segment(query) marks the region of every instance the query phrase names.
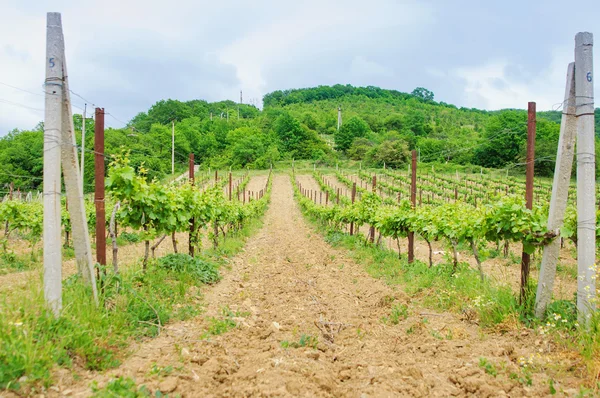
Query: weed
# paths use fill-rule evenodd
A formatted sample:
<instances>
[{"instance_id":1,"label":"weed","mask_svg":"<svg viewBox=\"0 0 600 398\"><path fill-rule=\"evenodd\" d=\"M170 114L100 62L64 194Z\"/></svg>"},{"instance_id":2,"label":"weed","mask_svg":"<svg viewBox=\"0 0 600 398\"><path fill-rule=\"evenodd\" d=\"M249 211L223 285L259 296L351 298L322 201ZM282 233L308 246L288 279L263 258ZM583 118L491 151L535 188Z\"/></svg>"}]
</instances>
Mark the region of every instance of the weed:
<instances>
[{"instance_id":1,"label":"weed","mask_svg":"<svg viewBox=\"0 0 600 398\"><path fill-rule=\"evenodd\" d=\"M310 335L302 334L298 342L291 342L287 340L283 340L280 344L283 349L292 348L310 347L316 349L318 342L318 338L314 336Z\"/></svg>"},{"instance_id":2,"label":"weed","mask_svg":"<svg viewBox=\"0 0 600 398\"><path fill-rule=\"evenodd\" d=\"M18 255L12 252L2 252L0 255L0 275L5 273L9 273L17 271L23 271L35 268L39 263L32 260L32 256L28 254L26 255Z\"/></svg>"},{"instance_id":3,"label":"weed","mask_svg":"<svg viewBox=\"0 0 600 398\"><path fill-rule=\"evenodd\" d=\"M191 257L190 255L183 253L172 253L160 258L157 263L159 267L173 271L187 273L195 277L200 282L209 284L216 283L220 278L217 268L214 263L202 259L197 257Z\"/></svg>"},{"instance_id":4,"label":"weed","mask_svg":"<svg viewBox=\"0 0 600 398\"><path fill-rule=\"evenodd\" d=\"M492 363L487 359L483 357L479 357L479 365L486 373L496 377L498 373L496 368L493 363Z\"/></svg>"},{"instance_id":5,"label":"weed","mask_svg":"<svg viewBox=\"0 0 600 398\"><path fill-rule=\"evenodd\" d=\"M405 320L408 316L408 306L405 304L399 304L392 307L391 313L389 317L383 317L383 322L392 324L397 325L401 320Z\"/></svg>"},{"instance_id":6,"label":"weed","mask_svg":"<svg viewBox=\"0 0 600 398\"><path fill-rule=\"evenodd\" d=\"M524 367L522 367L518 373L514 372L511 372L509 376L510 379L518 381L521 384L525 386L532 386L533 382L531 372L528 368Z\"/></svg>"},{"instance_id":7,"label":"weed","mask_svg":"<svg viewBox=\"0 0 600 398\"><path fill-rule=\"evenodd\" d=\"M208 330L201 337L205 339L213 335L220 335L236 327L236 322L229 318L225 318L221 319L212 317L208 319L209 325Z\"/></svg>"},{"instance_id":8,"label":"weed","mask_svg":"<svg viewBox=\"0 0 600 398\"><path fill-rule=\"evenodd\" d=\"M202 339L206 339L211 336L223 334L236 327L237 325L233 318L238 317L248 316L250 313L235 312L231 311L229 307L226 306L221 309L222 314L222 318L218 318L212 317L208 318L209 326L208 330L202 335Z\"/></svg>"},{"instance_id":9,"label":"weed","mask_svg":"<svg viewBox=\"0 0 600 398\"><path fill-rule=\"evenodd\" d=\"M131 243L137 243L141 241L141 238L139 234L130 232L123 232L119 234L118 239L124 242Z\"/></svg>"},{"instance_id":10,"label":"weed","mask_svg":"<svg viewBox=\"0 0 600 398\"><path fill-rule=\"evenodd\" d=\"M357 337L361 340L366 336L366 332L359 328L357 328Z\"/></svg>"},{"instance_id":11,"label":"weed","mask_svg":"<svg viewBox=\"0 0 600 398\"><path fill-rule=\"evenodd\" d=\"M118 377L118 378L110 380L104 388L98 388L97 383L94 381L91 386L94 398L112 398L116 397L131 398L136 398L151 397L150 393L144 385L138 388L134 380L130 378Z\"/></svg>"},{"instance_id":12,"label":"weed","mask_svg":"<svg viewBox=\"0 0 600 398\"><path fill-rule=\"evenodd\" d=\"M173 371L174 370L173 366L169 365L164 367L159 366L155 363L153 363L152 367L149 373L151 375L162 376L166 376L170 375Z\"/></svg>"}]
</instances>

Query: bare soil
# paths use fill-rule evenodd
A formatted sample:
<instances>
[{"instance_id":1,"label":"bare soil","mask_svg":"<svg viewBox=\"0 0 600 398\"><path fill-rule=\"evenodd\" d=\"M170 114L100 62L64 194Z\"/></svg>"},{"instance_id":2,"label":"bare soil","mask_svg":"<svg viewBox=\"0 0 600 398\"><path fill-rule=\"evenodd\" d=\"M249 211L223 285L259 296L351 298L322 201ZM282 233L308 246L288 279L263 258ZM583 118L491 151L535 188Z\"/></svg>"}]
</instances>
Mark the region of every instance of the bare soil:
<instances>
[{"instance_id":1,"label":"bare soil","mask_svg":"<svg viewBox=\"0 0 600 398\"><path fill-rule=\"evenodd\" d=\"M545 396L549 394L548 379L554 379L556 389L571 394L585 381L575 357L556 352L552 345L528 329L515 329L502 335L483 331L477 326L450 313L436 313L418 306L398 287L393 287L371 277L343 251L334 249L305 222L293 199L292 187L288 176L275 176L271 204L264 218L264 227L248 241L245 250L232 260L230 269L219 284L204 289L205 313L193 320L167 325L160 336L133 347L133 354L117 369L103 373L80 372L76 382L70 372L59 373L60 379L47 396L86 396L91 394L90 383L95 379L101 387L115 376L128 376L151 390L186 397L243 397L254 396L277 397L502 396ZM520 357L530 358L532 387L518 379L526 374L518 363ZM216 320L235 321L236 327L217 335ZM406 307L406 317L400 316L397 324L389 320L393 309ZM486 372L480 358L491 364Z\"/></svg>"}]
</instances>

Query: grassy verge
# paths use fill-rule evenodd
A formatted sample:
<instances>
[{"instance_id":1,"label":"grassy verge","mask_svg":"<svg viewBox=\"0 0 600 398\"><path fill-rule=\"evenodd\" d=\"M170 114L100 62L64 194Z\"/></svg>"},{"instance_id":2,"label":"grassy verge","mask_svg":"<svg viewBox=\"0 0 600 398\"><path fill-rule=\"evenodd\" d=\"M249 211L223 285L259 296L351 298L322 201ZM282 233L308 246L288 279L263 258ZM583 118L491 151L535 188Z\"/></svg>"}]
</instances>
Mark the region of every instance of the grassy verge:
<instances>
[{"instance_id":1,"label":"grassy verge","mask_svg":"<svg viewBox=\"0 0 600 398\"><path fill-rule=\"evenodd\" d=\"M193 259L185 254L169 255L152 262L144 273L139 263L125 268L118 276L109 272L101 281L100 306L96 307L92 302L90 291L76 275L63 282L63 313L56 319L47 309L44 301L41 282L33 285L26 295L18 297L6 296L0 302L0 390L16 390L27 395L43 392L53 381L53 368L57 366L71 370L75 378L79 371L109 369L118 366L124 357L131 339L142 339L158 335L166 323L185 319L198 315L202 296L200 285L218 281L218 268L227 265L230 257L239 252L248 238L263 225L260 219L249 220L238 232L229 234L226 240L216 249L210 249Z\"/></svg>"}]
</instances>

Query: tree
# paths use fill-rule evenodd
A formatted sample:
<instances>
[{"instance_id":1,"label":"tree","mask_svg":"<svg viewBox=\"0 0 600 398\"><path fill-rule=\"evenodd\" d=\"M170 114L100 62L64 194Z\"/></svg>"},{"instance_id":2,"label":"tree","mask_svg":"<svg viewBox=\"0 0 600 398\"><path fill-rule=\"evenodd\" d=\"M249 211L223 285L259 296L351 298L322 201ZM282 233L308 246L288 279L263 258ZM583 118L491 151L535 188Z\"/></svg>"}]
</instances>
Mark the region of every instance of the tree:
<instances>
[{"instance_id":1,"label":"tree","mask_svg":"<svg viewBox=\"0 0 600 398\"><path fill-rule=\"evenodd\" d=\"M381 168L384 164L392 168L398 168L406 164L409 158L409 152L407 143L402 140L398 139L396 140L387 140L383 142L378 146L371 149L369 152L367 157L369 162L373 165Z\"/></svg>"},{"instance_id":2,"label":"tree","mask_svg":"<svg viewBox=\"0 0 600 398\"><path fill-rule=\"evenodd\" d=\"M405 119L402 115L398 114L392 114L385 119L384 124L385 128L389 130L402 131L402 128L405 127L406 123Z\"/></svg>"},{"instance_id":3,"label":"tree","mask_svg":"<svg viewBox=\"0 0 600 398\"><path fill-rule=\"evenodd\" d=\"M305 131L300 124L299 121L288 113L286 113L277 118L274 129L280 141L280 145L283 152L297 152L302 142L306 137Z\"/></svg>"},{"instance_id":4,"label":"tree","mask_svg":"<svg viewBox=\"0 0 600 398\"><path fill-rule=\"evenodd\" d=\"M500 168L509 163L517 162L523 143L526 142L527 132L527 115L525 111L507 110L499 113L491 117L486 125L485 140L484 145L475 150L474 160L476 164L486 167Z\"/></svg>"},{"instance_id":5,"label":"tree","mask_svg":"<svg viewBox=\"0 0 600 398\"><path fill-rule=\"evenodd\" d=\"M355 139L350 147L347 152L348 156L353 160L360 160L364 159L366 155L373 146L373 143L366 138L360 137Z\"/></svg>"},{"instance_id":6,"label":"tree","mask_svg":"<svg viewBox=\"0 0 600 398\"><path fill-rule=\"evenodd\" d=\"M336 149L346 152L350 147L355 139L361 137L365 137L369 131L369 125L362 119L360 117L354 116L344 123L340 129L335 135L334 138Z\"/></svg>"},{"instance_id":7,"label":"tree","mask_svg":"<svg viewBox=\"0 0 600 398\"><path fill-rule=\"evenodd\" d=\"M243 167L256 161L265 154L266 149L264 136L258 129L247 127L243 127L230 132L228 139L230 141L231 149L231 160L232 166L236 168Z\"/></svg>"},{"instance_id":8,"label":"tree","mask_svg":"<svg viewBox=\"0 0 600 398\"><path fill-rule=\"evenodd\" d=\"M429 90L422 87L417 87L412 91L411 95L412 95L425 101L433 101L434 97L434 93Z\"/></svg>"}]
</instances>

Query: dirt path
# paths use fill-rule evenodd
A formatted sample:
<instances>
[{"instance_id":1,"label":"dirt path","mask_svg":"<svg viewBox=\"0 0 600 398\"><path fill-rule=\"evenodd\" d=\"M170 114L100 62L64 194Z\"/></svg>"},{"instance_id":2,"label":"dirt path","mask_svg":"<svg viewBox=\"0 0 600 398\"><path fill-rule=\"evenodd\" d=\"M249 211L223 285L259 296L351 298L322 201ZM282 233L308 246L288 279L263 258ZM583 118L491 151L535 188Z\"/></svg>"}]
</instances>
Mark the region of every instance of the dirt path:
<instances>
[{"instance_id":1,"label":"dirt path","mask_svg":"<svg viewBox=\"0 0 600 398\"><path fill-rule=\"evenodd\" d=\"M302 396L319 397L441 396L539 396L548 394L548 375L539 372L532 375L533 387L525 387L517 380L508 378L508 370L520 376L518 357L538 354L542 360L551 360L547 353L540 356L532 332L522 331L499 335L486 335L476 326L459 320L451 314L436 314L409 304L411 299L400 291L372 278L343 252L333 249L305 223L293 199L291 184L287 176L277 176L274 180L271 203L263 229L248 241L245 251L235 258L221 282L205 292L206 314L193 320L167 326L160 336L137 347L134 354L118 369L102 374L91 373L79 375L81 379L74 384L69 374L57 384L61 395L67 390L74 396L88 395L90 380L97 380L101 387L113 376L129 376L150 389L190 397ZM390 315L393 306L407 305L406 318L400 315L398 324L381 320ZM489 375L479 366L481 357L495 364L499 376ZM556 388L573 388L582 382L569 374L570 378L555 382ZM207 330L217 331L217 325L237 323L235 328L218 335L207 334Z\"/></svg>"}]
</instances>

